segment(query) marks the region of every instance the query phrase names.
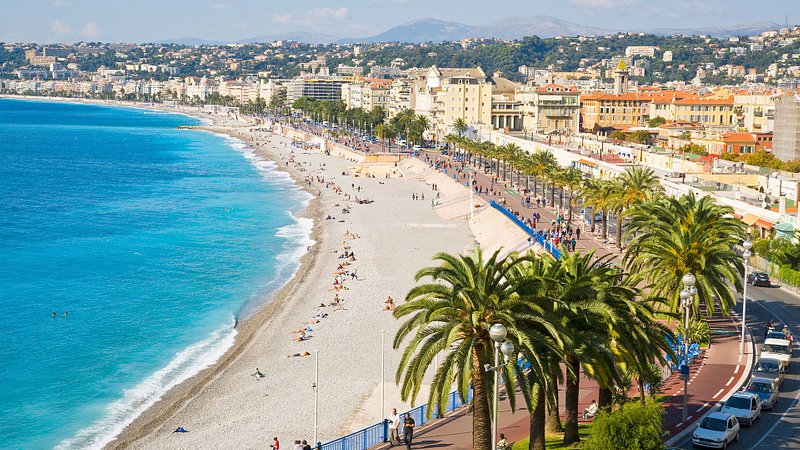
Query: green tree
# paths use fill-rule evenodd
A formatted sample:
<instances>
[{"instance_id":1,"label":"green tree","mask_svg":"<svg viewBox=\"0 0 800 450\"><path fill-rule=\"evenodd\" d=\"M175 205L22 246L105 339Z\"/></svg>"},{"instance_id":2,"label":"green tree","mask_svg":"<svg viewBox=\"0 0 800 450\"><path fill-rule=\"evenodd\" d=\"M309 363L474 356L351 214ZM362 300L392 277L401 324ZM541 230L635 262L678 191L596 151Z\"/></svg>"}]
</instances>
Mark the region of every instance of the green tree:
<instances>
[{"instance_id":1,"label":"green tree","mask_svg":"<svg viewBox=\"0 0 800 450\"><path fill-rule=\"evenodd\" d=\"M737 289L741 288L742 259L733 249L744 237L743 223L731 215L733 209L715 203L712 197L707 196L697 199L693 193L679 198L661 197L645 201L630 211L630 223L625 233L631 240L622 260L630 272L646 283L652 295L668 299L670 311L677 312L681 309L679 294L683 287L681 279L685 273L695 274L697 294L694 298L693 314L699 315L700 305L705 305L707 315L711 316L718 304L723 314L727 315L736 301L730 283Z\"/></svg>"},{"instance_id":2,"label":"green tree","mask_svg":"<svg viewBox=\"0 0 800 450\"><path fill-rule=\"evenodd\" d=\"M638 450L652 450L664 448L662 438L664 430L662 417L664 413L664 409L659 403L651 401L643 405L638 403L629 403L621 406L613 412L601 411L593 421L591 437L582 445L580 449L593 450L621 449Z\"/></svg>"},{"instance_id":3,"label":"green tree","mask_svg":"<svg viewBox=\"0 0 800 450\"><path fill-rule=\"evenodd\" d=\"M457 256L440 253L433 258L440 265L421 269L416 276L417 281L430 277L430 282L417 285L406 295L406 303L399 305L393 314L397 319L407 318L398 331L393 344L397 350L409 336L396 373L403 400L410 400L413 404L423 384L425 374L437 353L445 353L444 359L435 371L428 399L429 414L435 405L444 410L451 386L455 383L462 400L466 401L470 383L473 388L473 449L490 450L491 401L493 380L484 370L484 365L493 363L493 342L489 335L489 328L496 323L506 325L509 334L507 338L518 348L533 348L518 325L520 318L530 319L538 314L529 302L523 301L517 292L517 287L509 273L515 264L511 258L501 258L498 251L485 261L479 248L472 256ZM508 386L514 385L514 371L504 370L503 375Z\"/></svg>"},{"instance_id":4,"label":"green tree","mask_svg":"<svg viewBox=\"0 0 800 450\"><path fill-rule=\"evenodd\" d=\"M699 155L703 156L708 155L708 151L704 146L690 142L678 148L678 151L685 153L690 153Z\"/></svg>"},{"instance_id":5,"label":"green tree","mask_svg":"<svg viewBox=\"0 0 800 450\"><path fill-rule=\"evenodd\" d=\"M660 116L658 116L654 118L649 120L648 125L649 127L654 128L659 127L667 122L667 120Z\"/></svg>"},{"instance_id":6,"label":"green tree","mask_svg":"<svg viewBox=\"0 0 800 450\"><path fill-rule=\"evenodd\" d=\"M461 137L465 137L464 136L468 130L468 126L466 122L463 118L458 118L454 120L453 124L453 128L456 133Z\"/></svg>"}]
</instances>

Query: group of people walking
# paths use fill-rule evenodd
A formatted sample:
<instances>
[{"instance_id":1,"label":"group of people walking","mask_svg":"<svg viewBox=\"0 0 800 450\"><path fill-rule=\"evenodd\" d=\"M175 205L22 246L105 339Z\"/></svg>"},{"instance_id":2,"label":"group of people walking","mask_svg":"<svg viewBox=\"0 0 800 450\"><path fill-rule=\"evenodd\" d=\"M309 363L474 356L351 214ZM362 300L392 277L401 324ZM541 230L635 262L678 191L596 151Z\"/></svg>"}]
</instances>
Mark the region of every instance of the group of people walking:
<instances>
[{"instance_id":1,"label":"group of people walking","mask_svg":"<svg viewBox=\"0 0 800 450\"><path fill-rule=\"evenodd\" d=\"M389 439L390 447L392 447L396 444L405 445L407 449L411 449L415 424L414 418L406 413L402 423L402 439L399 433L401 424L400 416L395 408L393 408L391 414L387 418L389 429Z\"/></svg>"}]
</instances>

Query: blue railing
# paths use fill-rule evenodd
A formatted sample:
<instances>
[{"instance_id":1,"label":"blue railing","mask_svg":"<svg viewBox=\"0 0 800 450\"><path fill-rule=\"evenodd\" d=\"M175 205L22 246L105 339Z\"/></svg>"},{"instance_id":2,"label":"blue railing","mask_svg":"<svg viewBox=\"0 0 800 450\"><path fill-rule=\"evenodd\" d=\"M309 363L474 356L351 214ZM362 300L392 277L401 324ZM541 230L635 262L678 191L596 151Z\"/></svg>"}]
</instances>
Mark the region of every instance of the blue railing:
<instances>
[{"instance_id":1,"label":"blue railing","mask_svg":"<svg viewBox=\"0 0 800 450\"><path fill-rule=\"evenodd\" d=\"M317 443L317 450L365 450L381 443L388 442L389 434L389 426L388 419L368 427L326 443ZM428 408L426 404L399 415L401 424L409 414L414 420L416 425L420 426L431 420L427 418ZM450 393L445 406L446 410L446 414L464 405L458 393L455 391ZM437 410L433 411L432 420L440 417ZM472 401L472 391L471 388L468 394L467 402Z\"/></svg>"},{"instance_id":2,"label":"blue railing","mask_svg":"<svg viewBox=\"0 0 800 450\"><path fill-rule=\"evenodd\" d=\"M552 255L557 259L560 259L561 255L561 251L548 241L544 239L543 235L534 230L517 217L507 209L493 200L491 200L490 205L502 213L511 220L533 238L537 242L541 245Z\"/></svg>"}]
</instances>

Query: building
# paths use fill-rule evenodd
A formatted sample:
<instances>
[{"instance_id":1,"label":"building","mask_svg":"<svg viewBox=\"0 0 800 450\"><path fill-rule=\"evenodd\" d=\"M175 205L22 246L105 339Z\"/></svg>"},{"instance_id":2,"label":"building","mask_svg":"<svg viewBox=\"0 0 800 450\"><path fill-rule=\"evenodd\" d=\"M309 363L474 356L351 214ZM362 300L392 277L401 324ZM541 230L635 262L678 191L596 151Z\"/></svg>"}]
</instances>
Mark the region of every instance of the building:
<instances>
[{"instance_id":1,"label":"building","mask_svg":"<svg viewBox=\"0 0 800 450\"><path fill-rule=\"evenodd\" d=\"M523 126L522 103L516 95L518 90L521 86L503 77L501 72L494 72L493 77L494 85L492 89L491 104L491 122L494 129L503 129L507 131L521 131Z\"/></svg>"},{"instance_id":2,"label":"building","mask_svg":"<svg viewBox=\"0 0 800 450\"><path fill-rule=\"evenodd\" d=\"M306 97L316 100L337 101L342 99L342 86L348 82L342 78L326 77L296 77L289 82L287 86L287 101L290 105L299 98Z\"/></svg>"},{"instance_id":3,"label":"building","mask_svg":"<svg viewBox=\"0 0 800 450\"><path fill-rule=\"evenodd\" d=\"M673 60L673 52L668 50L663 53L662 60L664 62L672 62Z\"/></svg>"},{"instance_id":4,"label":"building","mask_svg":"<svg viewBox=\"0 0 800 450\"><path fill-rule=\"evenodd\" d=\"M481 68L440 68L433 66L423 74L419 72L408 74L411 81L410 107L419 115L425 116L429 119L434 133L444 135L452 132L452 124L457 119L462 119L469 124L491 124L492 93L493 85L486 80L486 76Z\"/></svg>"},{"instance_id":5,"label":"building","mask_svg":"<svg viewBox=\"0 0 800 450\"><path fill-rule=\"evenodd\" d=\"M561 133L570 134L575 134L579 133L580 117L580 90L556 84L551 84L544 87L526 86L517 91L516 97L522 103L523 123L524 130L530 133L543 134Z\"/></svg>"},{"instance_id":6,"label":"building","mask_svg":"<svg viewBox=\"0 0 800 450\"><path fill-rule=\"evenodd\" d=\"M616 67L613 72L614 86L613 93L617 95L626 93L628 90L628 85L629 71L626 63L624 58L620 58L618 63Z\"/></svg>"},{"instance_id":7,"label":"building","mask_svg":"<svg viewBox=\"0 0 800 450\"><path fill-rule=\"evenodd\" d=\"M737 119L737 126L749 132L770 132L774 130L775 108L775 97L772 93L758 94L738 94L734 96L734 109Z\"/></svg>"},{"instance_id":8,"label":"building","mask_svg":"<svg viewBox=\"0 0 800 450\"><path fill-rule=\"evenodd\" d=\"M652 46L628 46L625 50L625 56L628 57L638 56L641 57L647 57L651 58L655 56L656 47Z\"/></svg>"},{"instance_id":9,"label":"building","mask_svg":"<svg viewBox=\"0 0 800 450\"><path fill-rule=\"evenodd\" d=\"M392 84L391 80L381 79L363 79L342 85L342 100L348 108L361 108L367 111L370 111L377 107L387 109L390 101L390 91Z\"/></svg>"},{"instance_id":10,"label":"building","mask_svg":"<svg viewBox=\"0 0 800 450\"><path fill-rule=\"evenodd\" d=\"M613 94L595 93L580 96L581 106L581 127L584 131L595 132L602 130L619 129L626 129L630 127L643 126L649 119L648 113L649 109L648 105L652 100L652 95L645 93L633 93Z\"/></svg>"},{"instance_id":11,"label":"building","mask_svg":"<svg viewBox=\"0 0 800 450\"><path fill-rule=\"evenodd\" d=\"M788 161L800 158L800 94L781 96L775 100L775 117L773 147L773 153L779 160Z\"/></svg>"},{"instance_id":12,"label":"building","mask_svg":"<svg viewBox=\"0 0 800 450\"><path fill-rule=\"evenodd\" d=\"M735 128L738 122L734 110L734 96L724 98L692 97L676 100L675 103L675 120L698 122L705 128L727 129L731 130Z\"/></svg>"}]
</instances>

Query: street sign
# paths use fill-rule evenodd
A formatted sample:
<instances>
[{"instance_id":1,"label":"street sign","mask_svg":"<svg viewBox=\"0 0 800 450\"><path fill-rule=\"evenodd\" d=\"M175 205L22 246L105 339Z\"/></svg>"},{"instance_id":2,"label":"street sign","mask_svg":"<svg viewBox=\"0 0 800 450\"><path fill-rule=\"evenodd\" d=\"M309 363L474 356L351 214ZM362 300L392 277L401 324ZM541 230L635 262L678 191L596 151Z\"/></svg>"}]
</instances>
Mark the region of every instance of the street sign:
<instances>
[{"instance_id":1,"label":"street sign","mask_svg":"<svg viewBox=\"0 0 800 450\"><path fill-rule=\"evenodd\" d=\"M680 367L680 371L681 375L685 375L688 376L690 372L689 366L685 364L682 364Z\"/></svg>"}]
</instances>

